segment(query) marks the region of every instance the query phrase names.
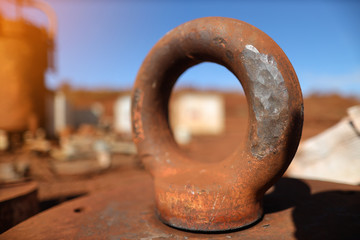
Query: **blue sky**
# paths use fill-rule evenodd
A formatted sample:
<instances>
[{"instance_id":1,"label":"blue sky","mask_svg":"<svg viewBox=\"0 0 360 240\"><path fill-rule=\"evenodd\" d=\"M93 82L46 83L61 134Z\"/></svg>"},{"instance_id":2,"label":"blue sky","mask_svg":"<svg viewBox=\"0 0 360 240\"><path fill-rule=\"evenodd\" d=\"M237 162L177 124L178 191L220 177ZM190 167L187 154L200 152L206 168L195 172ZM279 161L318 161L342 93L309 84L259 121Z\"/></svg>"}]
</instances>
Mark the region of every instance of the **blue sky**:
<instances>
[{"instance_id":1,"label":"blue sky","mask_svg":"<svg viewBox=\"0 0 360 240\"><path fill-rule=\"evenodd\" d=\"M285 52L295 68L304 94L315 92L337 92L342 94L360 96L360 1L255 1L229 1L205 0L195 1L185 0L181 1L161 0L150 1L142 0L47 0L57 14L58 22L57 53L57 72L47 74L47 86L53 89L66 79L76 88L98 88L125 89L131 87L141 64L150 49L166 32L185 22L196 18L208 16L219 16L236 18L252 24L272 37ZM193 86L200 88L217 88L225 90L241 89L240 85L233 75L221 66L205 63L190 69L181 76L178 85ZM28 19L38 24L47 24L46 16L38 11L27 8L24 12ZM10 15L12 10L9 3L1 2L2 11Z\"/></svg>"}]
</instances>

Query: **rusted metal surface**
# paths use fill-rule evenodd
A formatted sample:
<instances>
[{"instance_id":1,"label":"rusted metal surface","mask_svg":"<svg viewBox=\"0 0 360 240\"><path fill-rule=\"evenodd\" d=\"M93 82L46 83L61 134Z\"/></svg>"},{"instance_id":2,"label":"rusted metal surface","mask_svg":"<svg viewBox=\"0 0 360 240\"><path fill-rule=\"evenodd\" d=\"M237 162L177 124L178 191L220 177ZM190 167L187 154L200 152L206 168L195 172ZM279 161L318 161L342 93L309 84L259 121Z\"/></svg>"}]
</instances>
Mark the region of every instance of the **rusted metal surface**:
<instances>
[{"instance_id":1,"label":"rusted metal surface","mask_svg":"<svg viewBox=\"0 0 360 240\"><path fill-rule=\"evenodd\" d=\"M152 49L141 66L133 89L132 104L133 136L140 156L153 177L155 186L156 211L162 221L174 227L197 231L212 231L229 230L247 226L260 220L263 215L263 195L283 174L295 154L300 138L303 120L303 100L297 77L291 64L279 46L268 36L257 28L239 20L217 17L211 17L190 21L167 33ZM223 65L237 77L243 86L249 106L248 138L244 146L240 146L226 158L214 163L202 163L186 156L175 142L168 121L168 103L172 88L180 75L188 68L204 61L210 61Z\"/></svg>"},{"instance_id":2,"label":"rusted metal surface","mask_svg":"<svg viewBox=\"0 0 360 240\"><path fill-rule=\"evenodd\" d=\"M17 224L38 213L38 203L37 192L38 186L36 182L29 181L31 182L14 183L10 184L4 184L0 185L0 233L4 232Z\"/></svg>"},{"instance_id":3,"label":"rusted metal surface","mask_svg":"<svg viewBox=\"0 0 360 240\"><path fill-rule=\"evenodd\" d=\"M264 196L264 208L265 214L260 224L239 231L211 233L197 233L184 231L167 226L160 221L154 211L155 203L153 185L150 176L141 171L126 178L119 177L118 187L113 189L72 200L63 204L41 213L31 218L0 235L0 239L55 239L183 239L307 239L357 239L360 234L360 186L355 186L308 180L300 180L288 178L282 178L276 183L274 189Z\"/></svg>"}]
</instances>

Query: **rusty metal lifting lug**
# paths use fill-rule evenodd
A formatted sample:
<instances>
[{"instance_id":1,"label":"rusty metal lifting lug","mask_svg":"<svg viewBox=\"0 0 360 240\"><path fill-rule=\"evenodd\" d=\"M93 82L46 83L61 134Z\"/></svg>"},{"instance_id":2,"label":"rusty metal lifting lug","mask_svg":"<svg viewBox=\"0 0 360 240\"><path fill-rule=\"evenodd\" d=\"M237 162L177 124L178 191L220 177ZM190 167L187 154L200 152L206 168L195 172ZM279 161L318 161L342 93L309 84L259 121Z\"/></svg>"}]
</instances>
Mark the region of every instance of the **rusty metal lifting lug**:
<instances>
[{"instance_id":1,"label":"rusty metal lifting lug","mask_svg":"<svg viewBox=\"0 0 360 240\"><path fill-rule=\"evenodd\" d=\"M301 91L296 74L290 62L282 50L270 37L250 24L234 19L219 17L208 17L198 19L182 24L168 33L154 46L145 59L139 71L133 88L132 103L133 138L145 165L152 175L154 180L156 210L159 217L164 223L177 228L196 231L220 231L240 228L256 222L263 216L262 200L265 193L282 175L290 163L297 149L301 135L303 120L303 101ZM204 61L214 62L223 65L237 77L242 85L247 98L249 113L248 139L245 147L236 149L230 156L215 163L198 162L188 158L181 150L174 140L168 121L168 103L173 86L180 75L189 68Z\"/></svg>"}]
</instances>

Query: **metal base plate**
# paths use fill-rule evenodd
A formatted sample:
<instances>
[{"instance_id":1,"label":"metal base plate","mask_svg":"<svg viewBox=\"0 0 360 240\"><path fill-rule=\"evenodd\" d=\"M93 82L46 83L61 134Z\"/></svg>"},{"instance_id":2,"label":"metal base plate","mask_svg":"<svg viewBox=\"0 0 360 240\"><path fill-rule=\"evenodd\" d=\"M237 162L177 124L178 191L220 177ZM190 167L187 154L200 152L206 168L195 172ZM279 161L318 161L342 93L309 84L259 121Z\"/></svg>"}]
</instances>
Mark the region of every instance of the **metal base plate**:
<instances>
[{"instance_id":1,"label":"metal base plate","mask_svg":"<svg viewBox=\"0 0 360 240\"><path fill-rule=\"evenodd\" d=\"M0 239L204 239L208 238L213 239L355 239L360 236L360 187L348 185L309 180L300 180L283 177L265 197L264 202L265 215L261 221L244 229L226 232L210 233L197 233L184 231L170 227L162 223L155 214L154 198L151 178L144 172L136 172L137 176L131 176L131 183L119 177L119 186L111 191L100 192L73 200L41 213L14 227L0 236Z\"/></svg>"}]
</instances>

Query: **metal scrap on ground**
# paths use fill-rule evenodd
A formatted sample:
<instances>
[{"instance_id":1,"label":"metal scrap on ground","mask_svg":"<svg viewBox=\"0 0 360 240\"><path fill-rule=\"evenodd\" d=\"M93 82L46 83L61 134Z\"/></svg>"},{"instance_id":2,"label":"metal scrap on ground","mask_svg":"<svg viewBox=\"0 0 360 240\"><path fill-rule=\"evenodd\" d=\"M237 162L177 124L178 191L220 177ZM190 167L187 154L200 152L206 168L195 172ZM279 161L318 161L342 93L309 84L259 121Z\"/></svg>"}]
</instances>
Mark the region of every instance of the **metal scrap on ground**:
<instances>
[{"instance_id":1,"label":"metal scrap on ground","mask_svg":"<svg viewBox=\"0 0 360 240\"><path fill-rule=\"evenodd\" d=\"M343 118L340 122L320 134L309 139L301 144L294 159L287 172L287 175L291 177L324 180L357 185L360 184L360 105L348 108L348 117Z\"/></svg>"}]
</instances>

